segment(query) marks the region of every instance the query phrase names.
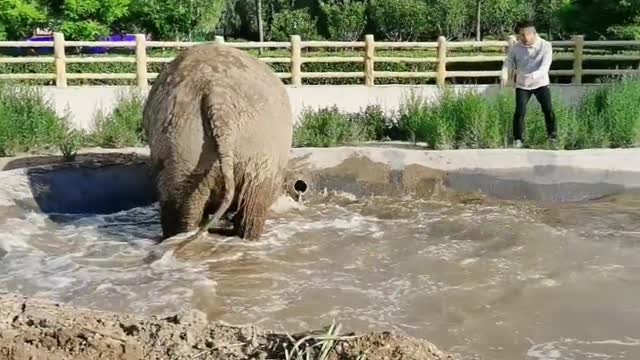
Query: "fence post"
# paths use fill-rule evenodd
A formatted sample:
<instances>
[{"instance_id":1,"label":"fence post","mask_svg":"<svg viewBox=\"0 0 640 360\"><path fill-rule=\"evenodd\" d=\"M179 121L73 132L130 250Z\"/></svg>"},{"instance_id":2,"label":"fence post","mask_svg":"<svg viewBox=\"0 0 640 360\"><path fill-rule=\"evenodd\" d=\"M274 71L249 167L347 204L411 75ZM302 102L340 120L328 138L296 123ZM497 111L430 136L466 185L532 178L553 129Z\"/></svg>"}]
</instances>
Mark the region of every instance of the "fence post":
<instances>
[{"instance_id":1,"label":"fence post","mask_svg":"<svg viewBox=\"0 0 640 360\"><path fill-rule=\"evenodd\" d=\"M56 31L53 35L54 45L54 54L56 74L56 86L61 88L67 87L66 70L66 60L64 38L64 34Z\"/></svg>"},{"instance_id":2,"label":"fence post","mask_svg":"<svg viewBox=\"0 0 640 360\"><path fill-rule=\"evenodd\" d=\"M374 35L365 35L365 54L364 59L365 69L365 84L368 86L374 86L375 84L374 60L375 54L375 44Z\"/></svg>"},{"instance_id":3,"label":"fence post","mask_svg":"<svg viewBox=\"0 0 640 360\"><path fill-rule=\"evenodd\" d=\"M582 84L583 64L584 39L584 37L582 34L573 36L574 48L574 54L573 73L574 75L572 81L573 85L578 85Z\"/></svg>"},{"instance_id":4,"label":"fence post","mask_svg":"<svg viewBox=\"0 0 640 360\"><path fill-rule=\"evenodd\" d=\"M445 86L446 76L447 51L447 40L443 35L438 38L437 63L437 78L436 82L438 86Z\"/></svg>"},{"instance_id":5,"label":"fence post","mask_svg":"<svg viewBox=\"0 0 640 360\"><path fill-rule=\"evenodd\" d=\"M500 85L503 87L507 85L508 84L510 79L513 75L513 74L512 70L507 70L503 68L502 71L501 79ZM515 44L516 40L515 36L511 35L507 38L508 45L505 50L505 55L509 55L508 54L510 50L513 46Z\"/></svg>"},{"instance_id":6,"label":"fence post","mask_svg":"<svg viewBox=\"0 0 640 360\"><path fill-rule=\"evenodd\" d=\"M225 39L224 36L215 36L215 38L214 42L218 44L223 44L225 43Z\"/></svg>"},{"instance_id":7,"label":"fence post","mask_svg":"<svg viewBox=\"0 0 640 360\"><path fill-rule=\"evenodd\" d=\"M136 72L137 86L142 89L146 88L148 85L147 63L146 44L146 38L145 34L136 34L135 37L136 47L135 45L136 63Z\"/></svg>"},{"instance_id":8,"label":"fence post","mask_svg":"<svg viewBox=\"0 0 640 360\"><path fill-rule=\"evenodd\" d=\"M301 44L301 39L299 35L291 35L290 39L291 51L291 84L296 86L302 84L302 67Z\"/></svg>"}]
</instances>

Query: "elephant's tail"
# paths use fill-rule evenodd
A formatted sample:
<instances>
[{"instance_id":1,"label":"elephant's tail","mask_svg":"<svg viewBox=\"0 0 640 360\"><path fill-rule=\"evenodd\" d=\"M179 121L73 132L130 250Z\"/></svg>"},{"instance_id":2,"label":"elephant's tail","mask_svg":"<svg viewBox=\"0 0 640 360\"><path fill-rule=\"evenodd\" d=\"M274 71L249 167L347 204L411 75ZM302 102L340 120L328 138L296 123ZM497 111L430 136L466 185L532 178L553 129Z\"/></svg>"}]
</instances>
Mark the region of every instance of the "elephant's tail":
<instances>
[{"instance_id":1,"label":"elephant's tail","mask_svg":"<svg viewBox=\"0 0 640 360\"><path fill-rule=\"evenodd\" d=\"M205 223L201 225L196 233L186 239L176 248L176 252L181 249L189 243L203 235L212 225L219 221L232 205L235 194L235 178L234 165L236 161L233 149L233 143L234 135L230 126L226 124L219 114L214 111L213 100L207 93L202 97L202 120L204 129L206 134L210 134L216 144L219 157L220 170L223 178L223 199L218 208L215 212ZM211 179L217 169L217 164L213 164L209 169L206 178Z\"/></svg>"}]
</instances>

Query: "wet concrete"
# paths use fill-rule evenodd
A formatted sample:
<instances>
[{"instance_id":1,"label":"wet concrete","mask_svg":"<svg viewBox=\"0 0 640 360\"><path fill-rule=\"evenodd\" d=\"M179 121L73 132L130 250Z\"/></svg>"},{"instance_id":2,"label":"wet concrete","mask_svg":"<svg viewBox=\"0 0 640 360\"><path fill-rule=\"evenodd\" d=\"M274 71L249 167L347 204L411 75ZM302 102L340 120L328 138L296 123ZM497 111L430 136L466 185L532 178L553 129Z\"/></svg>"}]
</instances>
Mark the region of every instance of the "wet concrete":
<instances>
[{"instance_id":1,"label":"wet concrete","mask_svg":"<svg viewBox=\"0 0 640 360\"><path fill-rule=\"evenodd\" d=\"M474 151L440 152L402 149L345 147L328 149L294 149L286 183L287 192L295 197L294 183L307 185L305 196L310 197L334 191L350 193L358 197L375 195L396 196L410 195L420 198L429 198L448 192L480 192L497 198L568 202L589 200L611 195L640 191L640 163L629 159L640 155L636 149L563 153L532 151ZM80 162L45 165L0 172L0 206L20 205L29 208L36 208L45 213L111 213L153 203L156 199L154 182L145 155L123 154L119 156L92 161L90 156L85 156Z\"/></svg>"}]
</instances>

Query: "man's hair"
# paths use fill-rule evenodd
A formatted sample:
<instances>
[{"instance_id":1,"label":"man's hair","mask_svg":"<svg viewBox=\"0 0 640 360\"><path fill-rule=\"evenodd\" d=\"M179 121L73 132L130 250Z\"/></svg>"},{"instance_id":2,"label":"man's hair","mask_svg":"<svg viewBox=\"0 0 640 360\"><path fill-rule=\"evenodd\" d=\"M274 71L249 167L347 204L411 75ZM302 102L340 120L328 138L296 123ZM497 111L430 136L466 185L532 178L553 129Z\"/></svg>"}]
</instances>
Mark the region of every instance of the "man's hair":
<instances>
[{"instance_id":1,"label":"man's hair","mask_svg":"<svg viewBox=\"0 0 640 360\"><path fill-rule=\"evenodd\" d=\"M523 29L526 28L533 28L535 29L534 23L528 20L524 20L526 21L521 21L517 23L515 31L518 32Z\"/></svg>"}]
</instances>

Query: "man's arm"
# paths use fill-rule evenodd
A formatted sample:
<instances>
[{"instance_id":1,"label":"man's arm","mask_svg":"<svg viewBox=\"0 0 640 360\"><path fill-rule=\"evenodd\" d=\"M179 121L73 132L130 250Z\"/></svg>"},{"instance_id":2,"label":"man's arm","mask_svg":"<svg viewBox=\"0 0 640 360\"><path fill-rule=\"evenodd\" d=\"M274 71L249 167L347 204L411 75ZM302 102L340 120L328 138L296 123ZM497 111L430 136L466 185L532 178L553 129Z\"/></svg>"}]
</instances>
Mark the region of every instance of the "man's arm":
<instances>
[{"instance_id":1,"label":"man's arm","mask_svg":"<svg viewBox=\"0 0 640 360\"><path fill-rule=\"evenodd\" d=\"M515 67L516 62L515 61L515 52L512 46L508 52L506 57L503 63L501 76L503 83L509 85L512 81L512 72Z\"/></svg>"}]
</instances>

